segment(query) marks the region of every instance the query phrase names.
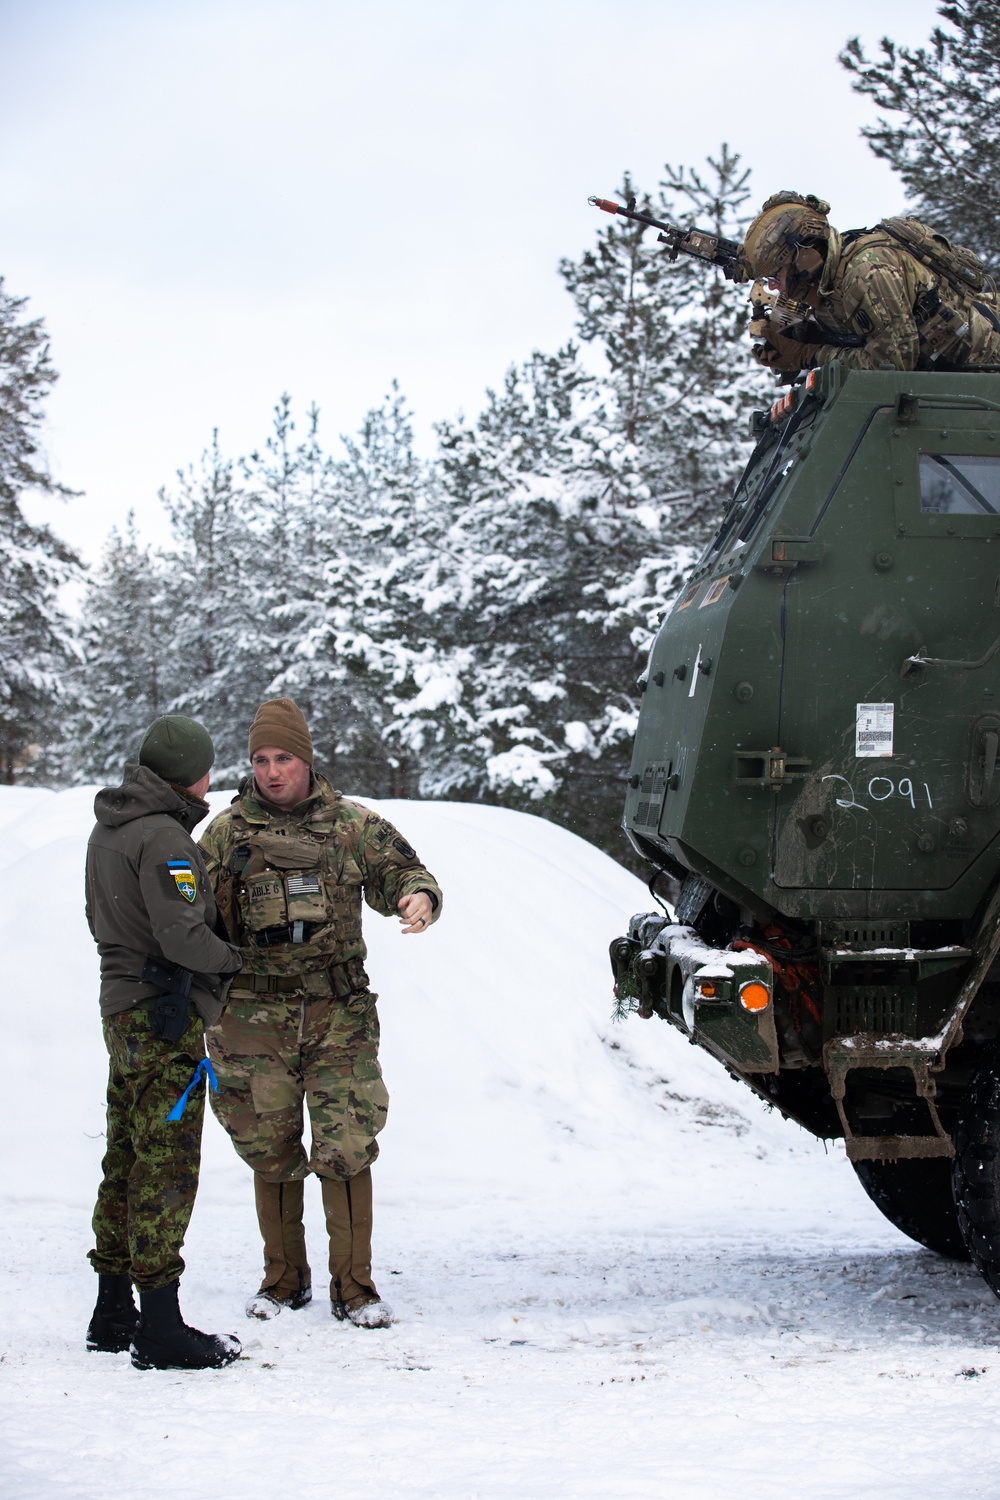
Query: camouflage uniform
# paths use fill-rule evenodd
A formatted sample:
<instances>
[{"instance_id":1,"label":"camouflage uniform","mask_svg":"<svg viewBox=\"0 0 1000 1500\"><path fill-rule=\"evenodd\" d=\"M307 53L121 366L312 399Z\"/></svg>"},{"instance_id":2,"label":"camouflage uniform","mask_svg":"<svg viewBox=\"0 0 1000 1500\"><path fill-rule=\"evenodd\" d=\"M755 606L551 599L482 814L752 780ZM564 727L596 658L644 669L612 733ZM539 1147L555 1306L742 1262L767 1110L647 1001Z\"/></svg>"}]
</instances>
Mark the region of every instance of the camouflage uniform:
<instances>
[{"instance_id":1,"label":"camouflage uniform","mask_svg":"<svg viewBox=\"0 0 1000 1500\"><path fill-rule=\"evenodd\" d=\"M977 303L995 313L995 308L989 298L956 292L942 277L916 259L884 230L878 229L845 239L835 230L830 230L825 264L816 295L816 316L821 325L853 333L864 341L857 348L820 344L813 362L823 364L836 360L848 368L913 370L1000 364L1000 335L986 315L972 304Z\"/></svg>"},{"instance_id":2,"label":"camouflage uniform","mask_svg":"<svg viewBox=\"0 0 1000 1500\"><path fill-rule=\"evenodd\" d=\"M285 1182L303 1178L311 1171L322 1177L351 1178L374 1161L378 1153L376 1137L386 1122L388 1099L377 1059L379 1029L374 995L367 990L349 998L311 994L305 989L315 976L301 976L292 997L277 993L249 994L240 985L221 1021L206 1034L220 1089L211 1104L243 1160L269 1182ZM312 1138L308 1159L303 1144L303 1102L309 1110Z\"/></svg>"},{"instance_id":3,"label":"camouflage uniform","mask_svg":"<svg viewBox=\"0 0 1000 1500\"><path fill-rule=\"evenodd\" d=\"M279 1229L270 1244L261 1207L264 1184L296 1184L311 1171L321 1178L332 1239L337 1215L370 1215L370 1166L379 1152L376 1139L386 1120L388 1099L378 1062L377 997L369 990L361 923L361 895L373 910L392 917L402 897L427 891L438 916L442 899L440 888L396 829L378 814L340 796L323 777L314 774L309 798L288 812L264 802L252 778L245 782L230 809L214 820L200 842L226 920L243 945L245 963L221 1020L205 1034L222 1092L212 1096L212 1106L241 1157L254 1169L266 1260L264 1287L283 1297L307 1288L309 1273L298 1228L293 1251ZM352 1268L334 1269L337 1257L331 1241L331 1276L344 1300L370 1283L369 1246ZM301 1188L277 1209L286 1227L301 1213ZM312 1138L308 1158L303 1145L303 1104L308 1109Z\"/></svg>"},{"instance_id":4,"label":"camouflage uniform","mask_svg":"<svg viewBox=\"0 0 1000 1500\"><path fill-rule=\"evenodd\" d=\"M975 256L912 218L888 218L873 229L840 233L827 222L828 202L785 190L771 196L748 227L742 251L744 272L759 278L751 293L753 354L761 364L778 371L795 371L836 361L849 369L973 369L1000 363L1000 322L995 285ZM764 290L763 279L777 281L782 291L776 299Z\"/></svg>"},{"instance_id":5,"label":"camouflage uniform","mask_svg":"<svg viewBox=\"0 0 1000 1500\"><path fill-rule=\"evenodd\" d=\"M95 800L97 823L88 844L86 872L87 919L100 952L102 1025L109 1058L106 1152L93 1222L96 1244L89 1257L100 1276L129 1276L141 1291L165 1287L183 1272L181 1249L191 1214L198 1182L204 1086L199 1082L180 1120L168 1123L165 1117L190 1083L204 1051L203 1024L220 1015L226 976L240 967L240 953L224 938L205 865L189 833L209 809L143 766L129 765L121 787L103 789ZM146 957L193 971L192 1006L185 1033L175 1043L153 1035L151 1015L159 989L141 978Z\"/></svg>"},{"instance_id":6,"label":"camouflage uniform","mask_svg":"<svg viewBox=\"0 0 1000 1500\"><path fill-rule=\"evenodd\" d=\"M141 1290L164 1286L180 1277L184 1268L181 1252L197 1191L204 1106L204 1088L193 1091L180 1121L167 1122L167 1115L189 1084L204 1053L203 1022L195 1015L179 1042L168 1042L153 1035L148 1007L136 1007L107 1016L102 1024L109 1057L106 1151L102 1165L103 1175L93 1216L96 1246L88 1255L98 1274L129 1276Z\"/></svg>"}]
</instances>

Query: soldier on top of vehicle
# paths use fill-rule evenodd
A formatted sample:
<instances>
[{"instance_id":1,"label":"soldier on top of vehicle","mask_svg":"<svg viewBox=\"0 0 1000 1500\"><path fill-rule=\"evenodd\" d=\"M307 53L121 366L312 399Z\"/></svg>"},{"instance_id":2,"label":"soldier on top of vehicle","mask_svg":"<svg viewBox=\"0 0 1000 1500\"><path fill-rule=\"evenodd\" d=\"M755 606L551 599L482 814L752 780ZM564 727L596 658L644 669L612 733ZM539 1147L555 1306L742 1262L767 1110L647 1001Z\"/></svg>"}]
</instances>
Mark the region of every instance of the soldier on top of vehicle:
<instances>
[{"instance_id":1,"label":"soldier on top of vehicle","mask_svg":"<svg viewBox=\"0 0 1000 1500\"><path fill-rule=\"evenodd\" d=\"M768 283L778 297L771 301L761 286L755 298L758 314L751 326L755 359L775 371L795 371L835 361L852 369L961 370L1000 365L1000 319L995 285L977 258L912 218L887 219L870 230L837 231L828 221L829 204L818 198L782 190L768 199L747 230L742 253L746 273Z\"/></svg>"}]
</instances>

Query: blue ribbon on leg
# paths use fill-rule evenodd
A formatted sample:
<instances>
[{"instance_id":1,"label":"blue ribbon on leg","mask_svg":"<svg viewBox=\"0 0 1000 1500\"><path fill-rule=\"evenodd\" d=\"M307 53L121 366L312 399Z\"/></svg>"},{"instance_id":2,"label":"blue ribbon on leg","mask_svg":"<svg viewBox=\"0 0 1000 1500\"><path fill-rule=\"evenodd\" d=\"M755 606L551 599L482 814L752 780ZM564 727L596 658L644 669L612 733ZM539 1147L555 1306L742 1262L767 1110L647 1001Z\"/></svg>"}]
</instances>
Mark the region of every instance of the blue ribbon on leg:
<instances>
[{"instance_id":1,"label":"blue ribbon on leg","mask_svg":"<svg viewBox=\"0 0 1000 1500\"><path fill-rule=\"evenodd\" d=\"M206 1056L199 1062L191 1081L177 1102L165 1118L168 1123L180 1120L183 1115L191 1093L204 1075L208 1081L209 1086L215 1091L219 1092L219 1085L210 1059Z\"/></svg>"}]
</instances>

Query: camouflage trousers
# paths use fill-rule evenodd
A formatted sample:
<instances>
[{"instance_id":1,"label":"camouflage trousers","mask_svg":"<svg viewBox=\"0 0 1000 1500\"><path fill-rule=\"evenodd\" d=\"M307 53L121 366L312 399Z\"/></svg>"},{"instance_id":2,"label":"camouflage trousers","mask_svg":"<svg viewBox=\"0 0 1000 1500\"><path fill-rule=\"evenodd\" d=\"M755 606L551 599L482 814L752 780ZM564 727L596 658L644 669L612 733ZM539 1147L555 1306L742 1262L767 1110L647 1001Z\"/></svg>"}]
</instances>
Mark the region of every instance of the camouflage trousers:
<instances>
[{"instance_id":1,"label":"camouflage trousers","mask_svg":"<svg viewBox=\"0 0 1000 1500\"><path fill-rule=\"evenodd\" d=\"M152 1035L149 1009L138 1007L106 1017L102 1025L109 1058L106 1145L102 1177L92 1221L96 1244L88 1256L98 1274L129 1275L139 1290L152 1290L172 1283L185 1270L181 1252L198 1186L205 1085L199 1081L180 1121L166 1122L166 1116L190 1083L204 1051L202 1019L195 1014L179 1042L169 1042Z\"/></svg>"},{"instance_id":2,"label":"camouflage trousers","mask_svg":"<svg viewBox=\"0 0 1000 1500\"><path fill-rule=\"evenodd\" d=\"M373 996L285 998L266 994L251 998L231 998L219 1022L205 1033L221 1092L212 1095L212 1107L243 1160L265 1180L271 1183L301 1179L311 1170L322 1178L351 1179L371 1164L379 1153L376 1138L386 1122L388 1098L377 1058L379 1027ZM307 1158L303 1143L303 1105L308 1110L312 1145Z\"/></svg>"}]
</instances>

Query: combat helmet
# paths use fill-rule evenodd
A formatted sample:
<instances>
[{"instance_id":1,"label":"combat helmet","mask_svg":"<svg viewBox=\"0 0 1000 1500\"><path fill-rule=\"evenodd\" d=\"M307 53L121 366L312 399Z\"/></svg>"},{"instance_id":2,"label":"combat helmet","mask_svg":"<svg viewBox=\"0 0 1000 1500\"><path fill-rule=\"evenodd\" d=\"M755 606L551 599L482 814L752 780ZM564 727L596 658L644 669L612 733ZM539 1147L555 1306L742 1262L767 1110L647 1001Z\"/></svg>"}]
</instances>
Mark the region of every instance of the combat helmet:
<instances>
[{"instance_id":1,"label":"combat helmet","mask_svg":"<svg viewBox=\"0 0 1000 1500\"><path fill-rule=\"evenodd\" d=\"M775 277L785 266L792 266L801 275L814 274L823 265L823 254L815 246L829 238L830 227L827 217L831 205L818 197L785 190L771 196L748 227L743 246L743 259L751 275L760 278Z\"/></svg>"}]
</instances>

